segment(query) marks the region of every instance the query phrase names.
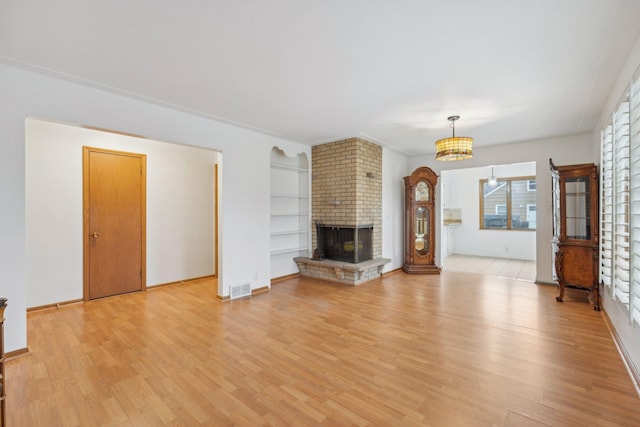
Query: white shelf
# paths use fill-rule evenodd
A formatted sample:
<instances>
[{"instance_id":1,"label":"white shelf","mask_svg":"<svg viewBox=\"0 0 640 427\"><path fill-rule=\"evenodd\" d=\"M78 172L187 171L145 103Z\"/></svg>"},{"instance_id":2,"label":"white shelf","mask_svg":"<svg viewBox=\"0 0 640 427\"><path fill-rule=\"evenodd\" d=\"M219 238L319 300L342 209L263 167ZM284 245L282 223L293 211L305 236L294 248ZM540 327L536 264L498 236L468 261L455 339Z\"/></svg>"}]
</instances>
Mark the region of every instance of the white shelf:
<instances>
[{"instance_id":1,"label":"white shelf","mask_svg":"<svg viewBox=\"0 0 640 427\"><path fill-rule=\"evenodd\" d=\"M271 163L271 167L275 169L298 172L308 172L308 169L292 166L281 164L275 163Z\"/></svg>"},{"instance_id":2,"label":"white shelf","mask_svg":"<svg viewBox=\"0 0 640 427\"><path fill-rule=\"evenodd\" d=\"M293 253L297 253L302 251L306 251L309 249L306 247L294 247L292 248L286 248L282 249L274 250L271 251L271 255L276 255Z\"/></svg>"},{"instance_id":3,"label":"white shelf","mask_svg":"<svg viewBox=\"0 0 640 427\"><path fill-rule=\"evenodd\" d=\"M287 212L271 212L271 216L302 216L306 217L308 214L305 212L295 212L291 213Z\"/></svg>"},{"instance_id":4,"label":"white shelf","mask_svg":"<svg viewBox=\"0 0 640 427\"><path fill-rule=\"evenodd\" d=\"M282 236L291 235L304 234L308 233L308 230L301 229L299 230L291 230L285 231L271 232L271 236Z\"/></svg>"},{"instance_id":5,"label":"white shelf","mask_svg":"<svg viewBox=\"0 0 640 427\"><path fill-rule=\"evenodd\" d=\"M282 198L301 199L308 199L308 197L304 195L292 194L287 194L271 193L271 197L276 198Z\"/></svg>"}]
</instances>

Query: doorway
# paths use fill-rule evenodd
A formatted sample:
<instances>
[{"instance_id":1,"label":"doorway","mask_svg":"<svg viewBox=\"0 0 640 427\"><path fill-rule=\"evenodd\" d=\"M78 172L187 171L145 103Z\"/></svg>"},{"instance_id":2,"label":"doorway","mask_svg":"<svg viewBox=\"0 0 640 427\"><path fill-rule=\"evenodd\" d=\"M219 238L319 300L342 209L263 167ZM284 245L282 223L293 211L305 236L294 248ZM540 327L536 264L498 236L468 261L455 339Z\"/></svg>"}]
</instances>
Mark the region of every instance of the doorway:
<instances>
[{"instance_id":1,"label":"doorway","mask_svg":"<svg viewBox=\"0 0 640 427\"><path fill-rule=\"evenodd\" d=\"M105 150L144 154L146 158L145 282L146 288L214 275L219 271L213 264L220 254L214 241L218 234L214 227L215 209L219 208L218 200L224 197L221 187L214 199L216 179L214 165L219 165L219 175L223 175L223 154L215 150L149 139L114 131L96 129L46 120L29 118L26 122L25 160L27 259L27 307L36 308L84 300L84 240L90 231L84 231L82 147L88 146Z\"/></svg>"},{"instance_id":2,"label":"doorway","mask_svg":"<svg viewBox=\"0 0 640 427\"><path fill-rule=\"evenodd\" d=\"M523 163L494 165L441 171L440 186L441 190L441 226L440 240L441 256L440 260L443 270L472 272L504 277L511 277L529 281L535 280L536 270L537 231L536 210L537 202L536 181L528 177L536 177L536 162L525 162ZM501 198L491 198L491 203L486 210L488 197L497 192L483 193L490 177L496 177L499 184L495 189L506 188L500 194ZM488 225L486 216L483 224L480 215L489 212L493 217L504 218L504 227L501 223ZM507 204L510 206L512 229L506 229ZM517 187L499 186L507 180L520 183ZM522 227L512 225L519 223Z\"/></svg>"},{"instance_id":3,"label":"doorway","mask_svg":"<svg viewBox=\"0 0 640 427\"><path fill-rule=\"evenodd\" d=\"M146 155L87 147L83 147L83 203L84 259L84 301L142 290L146 287L145 251L146 245Z\"/></svg>"}]
</instances>

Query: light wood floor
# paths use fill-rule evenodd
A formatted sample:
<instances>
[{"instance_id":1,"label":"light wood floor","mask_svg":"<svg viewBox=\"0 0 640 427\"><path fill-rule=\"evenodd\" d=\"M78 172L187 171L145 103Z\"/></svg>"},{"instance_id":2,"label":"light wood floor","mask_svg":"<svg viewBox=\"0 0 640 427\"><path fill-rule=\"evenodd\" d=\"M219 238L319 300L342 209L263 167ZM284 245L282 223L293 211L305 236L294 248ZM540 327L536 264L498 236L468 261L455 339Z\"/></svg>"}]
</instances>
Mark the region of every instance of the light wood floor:
<instances>
[{"instance_id":1,"label":"light wood floor","mask_svg":"<svg viewBox=\"0 0 640 427\"><path fill-rule=\"evenodd\" d=\"M297 277L276 284L270 292L227 303L216 302L213 281L200 281L27 314L30 353L6 363L8 426L230 426L545 426L640 426L640 401L599 312L592 311L583 293L569 293L564 303L554 302L555 288L517 280L446 271L439 275L407 275L399 271L356 288Z\"/></svg>"},{"instance_id":2,"label":"light wood floor","mask_svg":"<svg viewBox=\"0 0 640 427\"><path fill-rule=\"evenodd\" d=\"M534 261L488 257L453 254L443 259L443 269L449 271L465 272L482 274L504 278L511 278L519 280L534 282L536 279L536 262Z\"/></svg>"}]
</instances>

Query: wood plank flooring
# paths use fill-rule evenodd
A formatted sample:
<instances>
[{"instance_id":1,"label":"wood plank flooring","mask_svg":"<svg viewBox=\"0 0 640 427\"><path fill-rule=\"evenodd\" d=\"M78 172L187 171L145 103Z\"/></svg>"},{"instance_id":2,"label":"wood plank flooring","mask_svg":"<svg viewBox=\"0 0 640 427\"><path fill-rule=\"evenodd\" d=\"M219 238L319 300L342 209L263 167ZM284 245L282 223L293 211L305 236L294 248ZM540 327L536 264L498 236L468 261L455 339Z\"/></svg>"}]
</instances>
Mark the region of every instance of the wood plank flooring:
<instances>
[{"instance_id":1,"label":"wood plank flooring","mask_svg":"<svg viewBox=\"0 0 640 427\"><path fill-rule=\"evenodd\" d=\"M399 271L356 288L298 276L276 284L270 292L226 303L216 302L214 280L204 280L27 314L30 352L6 363L8 426L261 426L640 426L640 401L600 314L592 310L582 293L570 294L564 303L554 302L555 288L517 280L446 271L439 275L407 275Z\"/></svg>"}]
</instances>

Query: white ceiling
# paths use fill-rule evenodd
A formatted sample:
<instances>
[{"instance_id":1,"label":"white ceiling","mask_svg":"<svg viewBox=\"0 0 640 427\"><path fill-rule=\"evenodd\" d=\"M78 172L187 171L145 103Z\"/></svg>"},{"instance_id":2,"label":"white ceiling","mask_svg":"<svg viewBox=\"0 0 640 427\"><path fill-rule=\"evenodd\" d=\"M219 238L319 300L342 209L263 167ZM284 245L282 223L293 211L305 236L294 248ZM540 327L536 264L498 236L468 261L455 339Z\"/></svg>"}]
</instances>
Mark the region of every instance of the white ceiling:
<instances>
[{"instance_id":1,"label":"white ceiling","mask_svg":"<svg viewBox=\"0 0 640 427\"><path fill-rule=\"evenodd\" d=\"M434 153L434 140L451 135L447 117L457 113L456 134L475 137L475 147L591 131L628 53L640 32L640 0L287 0L234 0L1 0L0 5L0 61L133 95L310 145L356 135L410 154Z\"/></svg>"}]
</instances>

